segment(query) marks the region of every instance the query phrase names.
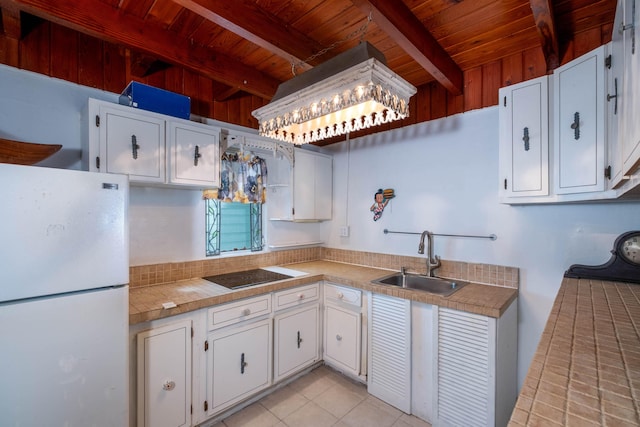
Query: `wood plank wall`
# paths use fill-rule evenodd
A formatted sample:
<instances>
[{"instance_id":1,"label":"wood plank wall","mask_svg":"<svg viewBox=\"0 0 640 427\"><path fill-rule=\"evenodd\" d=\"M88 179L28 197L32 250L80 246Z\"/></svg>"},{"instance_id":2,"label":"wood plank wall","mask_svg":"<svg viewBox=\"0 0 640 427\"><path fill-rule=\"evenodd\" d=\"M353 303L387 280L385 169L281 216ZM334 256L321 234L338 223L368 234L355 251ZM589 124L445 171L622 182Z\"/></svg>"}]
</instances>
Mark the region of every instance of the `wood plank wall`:
<instances>
[{"instance_id":1,"label":"wood plank wall","mask_svg":"<svg viewBox=\"0 0 640 427\"><path fill-rule=\"evenodd\" d=\"M171 67L142 78L131 76L131 54L128 50L47 21L39 21L22 37L17 38L9 31L0 31L0 63L80 84L120 94L130 80L134 80L191 97L192 113L198 115L257 129L257 122L251 115L251 111L267 103L264 99L251 95L238 96L223 102L214 101L214 95L224 89L216 82L179 67ZM379 128L375 132L422 122L497 104L499 88L544 75L547 68L540 48L524 51L464 72L464 95L452 96L441 86L434 82L419 87L416 96L412 97L410 104L411 116L405 120ZM605 25L598 29L579 33L563 50L562 64L611 40L611 25ZM374 132L363 131L351 136L355 137ZM340 138L325 142L331 143L344 138Z\"/></svg>"}]
</instances>

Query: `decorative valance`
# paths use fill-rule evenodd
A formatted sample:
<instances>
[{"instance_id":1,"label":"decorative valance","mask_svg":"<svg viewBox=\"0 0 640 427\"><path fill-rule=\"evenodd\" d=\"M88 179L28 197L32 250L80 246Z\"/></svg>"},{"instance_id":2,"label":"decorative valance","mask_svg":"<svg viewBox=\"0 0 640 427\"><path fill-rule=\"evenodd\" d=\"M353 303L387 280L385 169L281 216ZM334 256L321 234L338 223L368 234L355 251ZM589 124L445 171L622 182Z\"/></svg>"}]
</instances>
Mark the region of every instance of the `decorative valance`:
<instances>
[{"instance_id":1,"label":"decorative valance","mask_svg":"<svg viewBox=\"0 0 640 427\"><path fill-rule=\"evenodd\" d=\"M266 199L266 189L267 171L266 160L249 152L245 153L239 152L237 153L223 153L221 160L220 187L216 190L205 190L202 196L206 199L217 199L223 202L256 203L265 203Z\"/></svg>"}]
</instances>

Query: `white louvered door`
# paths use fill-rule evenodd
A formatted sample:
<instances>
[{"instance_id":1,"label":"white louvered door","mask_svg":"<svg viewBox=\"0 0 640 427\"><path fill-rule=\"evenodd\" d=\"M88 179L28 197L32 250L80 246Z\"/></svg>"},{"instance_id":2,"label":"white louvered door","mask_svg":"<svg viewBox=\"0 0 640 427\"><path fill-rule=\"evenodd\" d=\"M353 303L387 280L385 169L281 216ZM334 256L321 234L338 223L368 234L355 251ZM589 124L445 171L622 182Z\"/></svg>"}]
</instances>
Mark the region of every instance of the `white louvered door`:
<instances>
[{"instance_id":1,"label":"white louvered door","mask_svg":"<svg viewBox=\"0 0 640 427\"><path fill-rule=\"evenodd\" d=\"M495 319L470 313L438 307L437 322L437 348L436 355L437 361L436 400L435 407L437 426L495 426Z\"/></svg>"},{"instance_id":2,"label":"white louvered door","mask_svg":"<svg viewBox=\"0 0 640 427\"><path fill-rule=\"evenodd\" d=\"M373 395L407 413L411 413L411 301L373 293L371 296L369 308L369 351L368 392Z\"/></svg>"}]
</instances>

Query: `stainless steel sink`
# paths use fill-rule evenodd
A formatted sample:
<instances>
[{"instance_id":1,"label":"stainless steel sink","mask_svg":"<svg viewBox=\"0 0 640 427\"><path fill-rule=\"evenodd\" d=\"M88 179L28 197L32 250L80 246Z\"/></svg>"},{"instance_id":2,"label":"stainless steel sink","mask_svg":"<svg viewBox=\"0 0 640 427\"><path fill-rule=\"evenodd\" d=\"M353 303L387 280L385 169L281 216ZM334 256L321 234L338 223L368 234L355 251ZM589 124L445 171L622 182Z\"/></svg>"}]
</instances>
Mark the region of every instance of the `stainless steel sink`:
<instances>
[{"instance_id":1,"label":"stainless steel sink","mask_svg":"<svg viewBox=\"0 0 640 427\"><path fill-rule=\"evenodd\" d=\"M466 285L466 282L455 281L432 277L414 274L393 273L393 274L376 279L371 282L383 285L388 285L423 291L443 296L449 296Z\"/></svg>"}]
</instances>

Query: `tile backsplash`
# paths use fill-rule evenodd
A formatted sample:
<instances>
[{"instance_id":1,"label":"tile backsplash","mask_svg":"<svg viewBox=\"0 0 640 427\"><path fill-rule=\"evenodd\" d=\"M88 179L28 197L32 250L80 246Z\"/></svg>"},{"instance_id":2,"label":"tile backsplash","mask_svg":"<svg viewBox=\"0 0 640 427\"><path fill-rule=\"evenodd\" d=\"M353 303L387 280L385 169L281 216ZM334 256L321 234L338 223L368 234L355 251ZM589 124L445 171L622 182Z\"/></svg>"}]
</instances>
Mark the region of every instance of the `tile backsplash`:
<instances>
[{"instance_id":1,"label":"tile backsplash","mask_svg":"<svg viewBox=\"0 0 640 427\"><path fill-rule=\"evenodd\" d=\"M392 270L398 271L403 265L410 272L423 274L425 270L425 258L318 247L313 247L231 257L214 258L195 261L156 264L130 267L130 287L155 285L182 280L276 265L281 265L318 260L325 260ZM437 276L517 289L519 285L519 268L512 267L442 260L442 266L434 272Z\"/></svg>"}]
</instances>

